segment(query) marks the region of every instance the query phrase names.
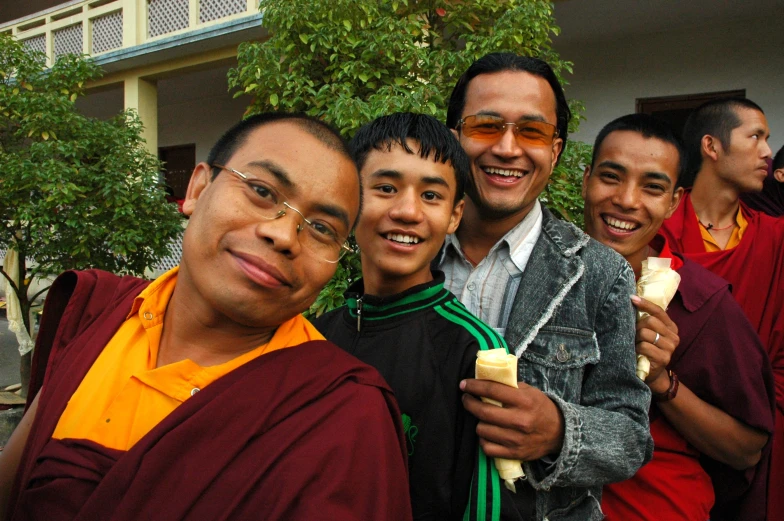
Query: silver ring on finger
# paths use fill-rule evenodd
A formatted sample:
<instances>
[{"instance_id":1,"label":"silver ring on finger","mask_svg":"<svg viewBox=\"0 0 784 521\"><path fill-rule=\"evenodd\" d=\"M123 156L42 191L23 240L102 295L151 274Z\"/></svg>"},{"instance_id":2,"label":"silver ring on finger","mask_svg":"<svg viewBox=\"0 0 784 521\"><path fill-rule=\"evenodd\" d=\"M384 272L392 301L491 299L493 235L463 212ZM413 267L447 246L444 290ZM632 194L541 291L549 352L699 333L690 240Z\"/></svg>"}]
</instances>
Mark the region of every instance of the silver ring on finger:
<instances>
[{"instance_id":1,"label":"silver ring on finger","mask_svg":"<svg viewBox=\"0 0 784 521\"><path fill-rule=\"evenodd\" d=\"M660 334L657 332L654 340L653 341L653 345L656 346L660 338Z\"/></svg>"}]
</instances>

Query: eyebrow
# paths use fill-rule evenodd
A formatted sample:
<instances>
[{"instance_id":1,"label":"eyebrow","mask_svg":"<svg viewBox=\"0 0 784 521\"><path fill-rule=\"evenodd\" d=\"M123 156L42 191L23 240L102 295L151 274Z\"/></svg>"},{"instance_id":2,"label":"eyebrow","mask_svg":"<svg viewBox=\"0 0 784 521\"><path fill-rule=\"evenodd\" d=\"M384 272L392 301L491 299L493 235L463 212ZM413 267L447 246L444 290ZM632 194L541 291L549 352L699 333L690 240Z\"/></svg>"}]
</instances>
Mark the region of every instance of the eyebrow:
<instances>
[{"instance_id":1,"label":"eyebrow","mask_svg":"<svg viewBox=\"0 0 784 521\"><path fill-rule=\"evenodd\" d=\"M622 165L618 163L609 160L605 160L599 163L598 167L602 167L609 168L623 172L627 172L627 168Z\"/></svg>"},{"instance_id":2,"label":"eyebrow","mask_svg":"<svg viewBox=\"0 0 784 521\"><path fill-rule=\"evenodd\" d=\"M285 169L273 161L266 160L248 162L248 166L253 166L261 168L267 171L281 183L286 189L285 197L289 198L296 195L298 191L296 185L291 179ZM350 229L350 225L348 215L346 211L336 205L320 203L313 204L313 209L317 212L339 219L346 229Z\"/></svg>"},{"instance_id":3,"label":"eyebrow","mask_svg":"<svg viewBox=\"0 0 784 521\"><path fill-rule=\"evenodd\" d=\"M347 212L341 208L335 205L319 203L313 204L313 208L316 212L331 216L340 220L347 230L351 228Z\"/></svg>"},{"instance_id":4,"label":"eyebrow","mask_svg":"<svg viewBox=\"0 0 784 521\"><path fill-rule=\"evenodd\" d=\"M669 185L672 185L672 181L669 176L660 172L650 171L648 172L644 172L643 177L647 179L653 179L661 181ZM609 168L620 171L620 172L627 173L628 169L622 165L613 161L605 160L599 163L598 167L602 167Z\"/></svg>"},{"instance_id":5,"label":"eyebrow","mask_svg":"<svg viewBox=\"0 0 784 521\"><path fill-rule=\"evenodd\" d=\"M258 161L253 161L247 164L250 166L254 166L265 170L271 174L280 183L284 186L289 195L294 195L297 191L297 187L292 181L289 175L283 167L272 161L268 160L262 160Z\"/></svg>"},{"instance_id":6,"label":"eyebrow","mask_svg":"<svg viewBox=\"0 0 784 521\"><path fill-rule=\"evenodd\" d=\"M403 179L403 175L400 171L389 169L381 169L370 174L370 178L377 179L389 178L399 180ZM443 177L431 176L423 176L420 180L426 184L431 184L440 185L449 188L449 184Z\"/></svg>"},{"instance_id":7,"label":"eyebrow","mask_svg":"<svg viewBox=\"0 0 784 521\"><path fill-rule=\"evenodd\" d=\"M658 180L667 184L667 185L671 185L672 181L669 176L663 173L657 172L645 172L643 176L647 179L653 179Z\"/></svg>"}]
</instances>

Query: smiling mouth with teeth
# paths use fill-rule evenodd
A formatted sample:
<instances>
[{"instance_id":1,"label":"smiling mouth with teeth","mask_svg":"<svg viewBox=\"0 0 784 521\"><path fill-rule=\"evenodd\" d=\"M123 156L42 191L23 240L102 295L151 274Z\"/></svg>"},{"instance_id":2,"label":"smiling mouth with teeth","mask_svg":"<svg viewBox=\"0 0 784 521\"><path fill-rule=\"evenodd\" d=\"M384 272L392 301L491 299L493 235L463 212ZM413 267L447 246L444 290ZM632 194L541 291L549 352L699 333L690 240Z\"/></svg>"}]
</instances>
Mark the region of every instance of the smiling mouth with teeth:
<instances>
[{"instance_id":1,"label":"smiling mouth with teeth","mask_svg":"<svg viewBox=\"0 0 784 521\"><path fill-rule=\"evenodd\" d=\"M640 227L640 225L633 223L612 218L603 216L602 218L605 223L611 228L617 231L622 232L628 232L633 231Z\"/></svg>"},{"instance_id":2,"label":"smiling mouth with teeth","mask_svg":"<svg viewBox=\"0 0 784 521\"><path fill-rule=\"evenodd\" d=\"M391 234L386 234L386 239L396 242L404 244L418 244L422 240L418 237L400 234L393 234L389 233Z\"/></svg>"},{"instance_id":3,"label":"smiling mouth with teeth","mask_svg":"<svg viewBox=\"0 0 784 521\"><path fill-rule=\"evenodd\" d=\"M518 170L504 169L493 167L485 167L483 169L485 173L493 175L498 175L506 177L515 177L519 178L523 177L524 173Z\"/></svg>"}]
</instances>

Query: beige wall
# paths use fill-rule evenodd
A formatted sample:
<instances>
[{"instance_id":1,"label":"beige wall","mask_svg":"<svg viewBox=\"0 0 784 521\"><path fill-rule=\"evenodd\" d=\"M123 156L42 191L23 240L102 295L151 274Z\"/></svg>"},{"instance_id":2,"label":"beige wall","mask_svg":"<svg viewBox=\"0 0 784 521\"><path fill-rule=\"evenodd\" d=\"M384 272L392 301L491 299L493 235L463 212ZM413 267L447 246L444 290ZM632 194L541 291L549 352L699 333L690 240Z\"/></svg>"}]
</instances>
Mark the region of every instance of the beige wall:
<instances>
[{"instance_id":1,"label":"beige wall","mask_svg":"<svg viewBox=\"0 0 784 521\"><path fill-rule=\"evenodd\" d=\"M227 88L227 66L193 72L183 73L156 81L157 93L157 119L158 147L164 147L194 143L196 147L196 162L205 160L211 147L226 129L240 121L251 99L248 95L233 99ZM123 84L119 83L100 88L77 100L77 106L81 113L93 117L110 118L123 109Z\"/></svg>"},{"instance_id":2,"label":"beige wall","mask_svg":"<svg viewBox=\"0 0 784 521\"><path fill-rule=\"evenodd\" d=\"M251 100L250 96L242 96L236 99L228 92L226 75L228 68L196 72L158 81L159 110L158 119L158 146L163 147L192 143L196 143L196 162L205 161L211 147L228 128L240 121Z\"/></svg>"},{"instance_id":3,"label":"beige wall","mask_svg":"<svg viewBox=\"0 0 784 521\"><path fill-rule=\"evenodd\" d=\"M767 115L772 134L770 144L774 151L784 144L784 13L774 18L745 20L730 24L701 26L685 30L620 38L615 40L560 45L556 37L555 46L563 58L574 62L574 75L568 77L567 97L581 99L585 104L587 118L574 138L591 143L604 124L617 117L635 111L635 98L692 94L745 88L747 97L760 105Z\"/></svg>"}]
</instances>

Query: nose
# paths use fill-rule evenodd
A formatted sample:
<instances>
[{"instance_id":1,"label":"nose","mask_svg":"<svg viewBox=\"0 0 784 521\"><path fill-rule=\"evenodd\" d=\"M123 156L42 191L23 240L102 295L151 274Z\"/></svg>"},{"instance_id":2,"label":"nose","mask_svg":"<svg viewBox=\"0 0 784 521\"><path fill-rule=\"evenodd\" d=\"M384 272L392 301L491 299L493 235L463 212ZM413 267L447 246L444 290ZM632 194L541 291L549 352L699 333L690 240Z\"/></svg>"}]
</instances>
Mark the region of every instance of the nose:
<instances>
[{"instance_id":1,"label":"nose","mask_svg":"<svg viewBox=\"0 0 784 521\"><path fill-rule=\"evenodd\" d=\"M773 154L772 153L772 149L771 149L767 140L762 140L762 146L763 144L762 153L762 158L766 159L770 158Z\"/></svg>"},{"instance_id":2,"label":"nose","mask_svg":"<svg viewBox=\"0 0 784 521\"><path fill-rule=\"evenodd\" d=\"M421 221L422 217L422 213L421 200L415 190L409 189L399 193L394 205L389 209L389 215L391 219L408 223L415 223Z\"/></svg>"},{"instance_id":3,"label":"nose","mask_svg":"<svg viewBox=\"0 0 784 521\"><path fill-rule=\"evenodd\" d=\"M522 149L518 143L515 133L516 131L515 125L511 124L507 124L501 137L495 144L492 149L493 153L501 157L515 157L522 154Z\"/></svg>"},{"instance_id":4,"label":"nose","mask_svg":"<svg viewBox=\"0 0 784 521\"><path fill-rule=\"evenodd\" d=\"M614 191L612 200L613 204L622 209L632 209L636 207L639 201L638 194L638 190L630 183L624 183L619 185L615 191Z\"/></svg>"},{"instance_id":5,"label":"nose","mask_svg":"<svg viewBox=\"0 0 784 521\"><path fill-rule=\"evenodd\" d=\"M292 211L287 208L285 212L281 212L278 216L273 219L259 221L256 226L256 236L271 245L275 251L278 251L287 255L295 255L299 253L300 249L300 241L299 234L305 225L303 218L298 211Z\"/></svg>"}]
</instances>

